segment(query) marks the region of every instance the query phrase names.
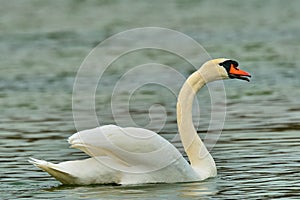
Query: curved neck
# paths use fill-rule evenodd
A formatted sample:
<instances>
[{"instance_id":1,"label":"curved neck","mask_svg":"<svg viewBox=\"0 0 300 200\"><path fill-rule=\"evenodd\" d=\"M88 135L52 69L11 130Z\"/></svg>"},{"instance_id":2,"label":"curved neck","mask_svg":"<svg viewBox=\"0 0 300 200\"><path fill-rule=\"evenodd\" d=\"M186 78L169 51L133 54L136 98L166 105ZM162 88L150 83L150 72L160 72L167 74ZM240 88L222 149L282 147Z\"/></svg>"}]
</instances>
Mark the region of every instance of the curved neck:
<instances>
[{"instance_id":1,"label":"curved neck","mask_svg":"<svg viewBox=\"0 0 300 200\"><path fill-rule=\"evenodd\" d=\"M192 117L192 109L193 101L197 92L204 86L207 81L203 77L201 71L198 70L191 75L186 81L182 87L179 94L178 98L177 107L177 122L180 135L182 143L185 150L193 168L200 168L204 170L208 170L209 176L213 173L216 173L215 166L213 159L207 150L201 139L199 137L194 127ZM212 170L212 172L209 171Z\"/></svg>"}]
</instances>

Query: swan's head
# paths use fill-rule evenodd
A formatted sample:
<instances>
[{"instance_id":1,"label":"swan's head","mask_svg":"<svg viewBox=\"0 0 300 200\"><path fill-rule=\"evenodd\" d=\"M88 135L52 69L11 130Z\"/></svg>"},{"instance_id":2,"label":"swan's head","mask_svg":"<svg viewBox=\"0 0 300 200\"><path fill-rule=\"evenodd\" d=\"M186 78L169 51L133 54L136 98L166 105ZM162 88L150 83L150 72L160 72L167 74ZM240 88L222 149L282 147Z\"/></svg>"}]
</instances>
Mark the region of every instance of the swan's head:
<instances>
[{"instance_id":1,"label":"swan's head","mask_svg":"<svg viewBox=\"0 0 300 200\"><path fill-rule=\"evenodd\" d=\"M208 80L228 79L239 79L249 81L251 80L249 78L251 77L250 73L247 72L240 69L239 70L239 65L237 61L229 59L223 58L217 58L219 59L214 59L206 62L200 69L201 69L202 67L205 72L206 70L210 72L210 74L214 74L214 77L209 77L210 79ZM213 72L211 71L216 70L217 68L217 72Z\"/></svg>"}]
</instances>

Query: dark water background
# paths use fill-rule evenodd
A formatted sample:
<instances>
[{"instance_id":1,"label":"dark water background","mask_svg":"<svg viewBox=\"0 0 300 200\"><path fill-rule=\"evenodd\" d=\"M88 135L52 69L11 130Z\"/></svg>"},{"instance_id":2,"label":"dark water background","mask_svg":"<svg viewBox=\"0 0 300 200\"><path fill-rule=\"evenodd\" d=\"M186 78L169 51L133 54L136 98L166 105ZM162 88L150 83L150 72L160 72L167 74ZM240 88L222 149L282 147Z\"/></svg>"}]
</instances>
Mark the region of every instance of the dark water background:
<instances>
[{"instance_id":1,"label":"dark water background","mask_svg":"<svg viewBox=\"0 0 300 200\"><path fill-rule=\"evenodd\" d=\"M299 88L300 62L300 1L259 0L241 1L236 0L224 1L95 1L90 0L44 1L15 1L1 1L0 16L0 155L1 199L35 199L39 198L96 199L277 199L299 199L300 185L300 124ZM254 75L251 82L229 81L225 82L227 98L227 114L225 127L217 144L211 153L217 162L218 176L199 183L191 183L125 186L97 186L75 187L62 186L56 181L27 162L28 157L35 157L55 162L78 159L85 157L80 151L68 148L66 138L76 131L72 114L72 89L77 70L85 57L99 42L116 33L133 27L157 26L174 29L183 32L202 44L212 57L225 57L238 59L241 65ZM154 60L166 63L179 70L186 76L191 72L191 67L186 63L163 53L149 50L143 54L137 53L121 59L112 65L111 71L106 74L107 84L97 91L96 99L97 111L102 124L115 123L110 110L109 97L116 77L123 74L127 65ZM154 102L165 106L168 114L167 124L162 133L167 138L171 138L176 134L175 109L176 97L162 88L145 86L136 92L131 103L132 118L141 126L148 123L148 109ZM209 101L207 90L203 89L199 96L201 111L200 132L206 130L209 118L207 105Z\"/></svg>"}]
</instances>

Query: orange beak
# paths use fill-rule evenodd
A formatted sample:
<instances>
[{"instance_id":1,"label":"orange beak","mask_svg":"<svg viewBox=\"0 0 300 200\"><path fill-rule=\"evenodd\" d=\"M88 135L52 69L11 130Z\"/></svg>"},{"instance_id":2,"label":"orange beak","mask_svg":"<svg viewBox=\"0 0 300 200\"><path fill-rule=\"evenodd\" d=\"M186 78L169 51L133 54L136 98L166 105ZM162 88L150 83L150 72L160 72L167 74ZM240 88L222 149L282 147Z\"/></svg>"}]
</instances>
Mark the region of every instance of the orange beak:
<instances>
[{"instance_id":1,"label":"orange beak","mask_svg":"<svg viewBox=\"0 0 300 200\"><path fill-rule=\"evenodd\" d=\"M251 74L236 67L235 67L232 63L230 67L229 74L230 78L235 78L245 80L249 82L251 80L247 77L251 77Z\"/></svg>"}]
</instances>

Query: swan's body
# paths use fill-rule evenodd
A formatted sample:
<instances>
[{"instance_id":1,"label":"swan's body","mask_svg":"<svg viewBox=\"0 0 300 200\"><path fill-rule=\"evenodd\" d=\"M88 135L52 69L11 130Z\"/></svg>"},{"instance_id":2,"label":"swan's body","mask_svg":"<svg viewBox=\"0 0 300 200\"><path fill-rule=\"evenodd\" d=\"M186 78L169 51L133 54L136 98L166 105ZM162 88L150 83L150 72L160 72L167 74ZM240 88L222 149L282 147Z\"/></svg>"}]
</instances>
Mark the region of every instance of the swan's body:
<instances>
[{"instance_id":1,"label":"swan's body","mask_svg":"<svg viewBox=\"0 0 300 200\"><path fill-rule=\"evenodd\" d=\"M34 160L34 164L46 171L56 178L56 179L65 184L105 184L109 183L126 184L151 183L156 182L165 182L194 181L203 179L206 177L201 177L192 169L187 161L183 158L178 150L170 143L159 135L149 130L138 128L123 128L113 125L106 125L97 128L83 131L75 134L69 138L70 145L80 149L92 157L91 158L77 161L69 161L56 164L44 161Z\"/></svg>"},{"instance_id":2,"label":"swan's body","mask_svg":"<svg viewBox=\"0 0 300 200\"><path fill-rule=\"evenodd\" d=\"M30 162L47 172L58 180L64 184L106 184L110 183L123 184L156 183L187 182L204 180L205 178L216 176L217 172L215 162L200 139L193 125L192 118L192 106L194 97L198 90L208 82L228 78L235 78L246 79L250 74L241 70L237 69L237 62L226 59L216 59L207 62L198 70L191 75L184 84L178 96L177 111L177 119L179 131L183 145L191 164L189 164L175 147L161 136L151 131L140 128L123 128L113 125L108 125L75 133L68 140L72 147L79 148L91 157L85 160L69 161L56 164L41 160L31 158Z\"/></svg>"}]
</instances>

